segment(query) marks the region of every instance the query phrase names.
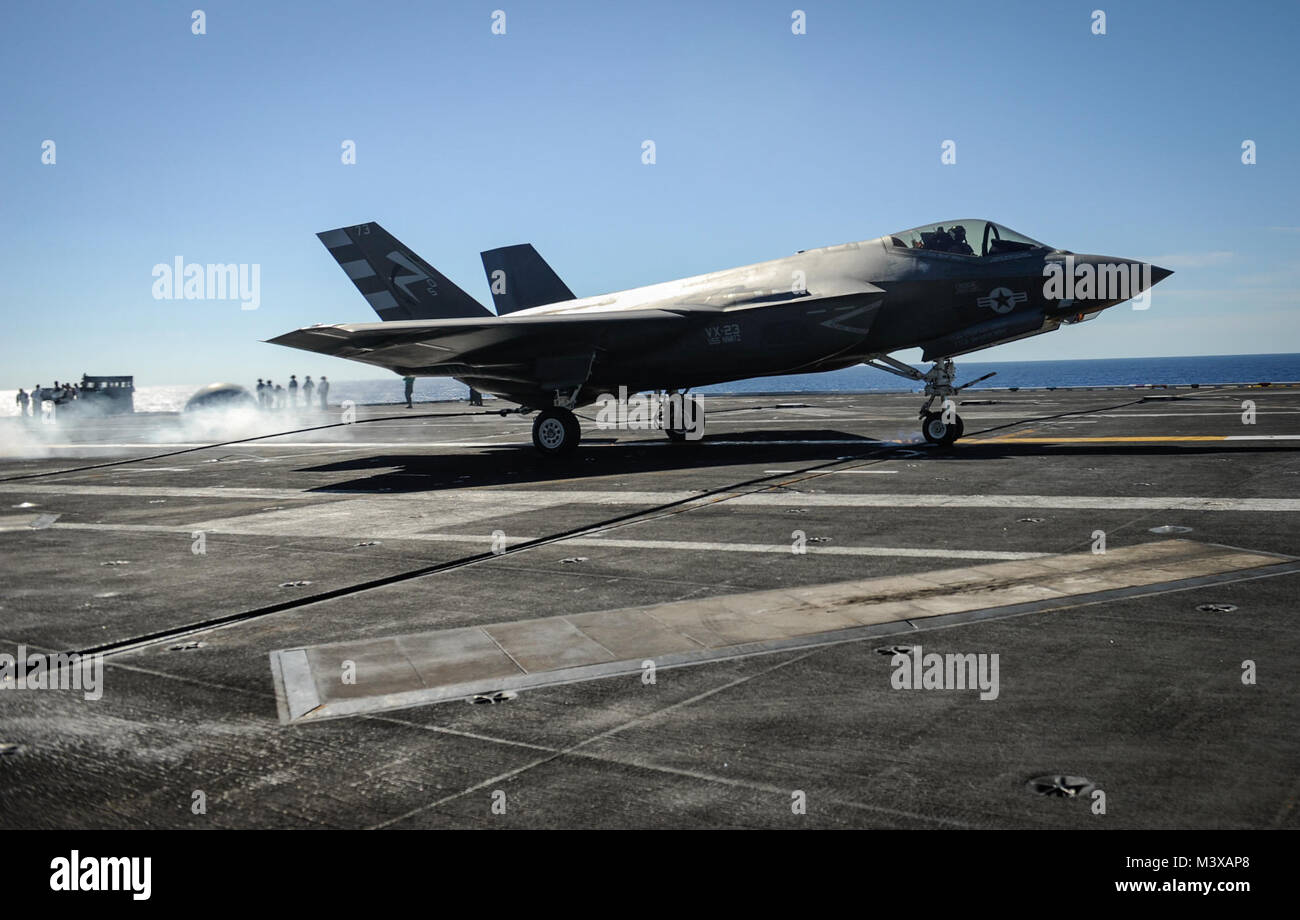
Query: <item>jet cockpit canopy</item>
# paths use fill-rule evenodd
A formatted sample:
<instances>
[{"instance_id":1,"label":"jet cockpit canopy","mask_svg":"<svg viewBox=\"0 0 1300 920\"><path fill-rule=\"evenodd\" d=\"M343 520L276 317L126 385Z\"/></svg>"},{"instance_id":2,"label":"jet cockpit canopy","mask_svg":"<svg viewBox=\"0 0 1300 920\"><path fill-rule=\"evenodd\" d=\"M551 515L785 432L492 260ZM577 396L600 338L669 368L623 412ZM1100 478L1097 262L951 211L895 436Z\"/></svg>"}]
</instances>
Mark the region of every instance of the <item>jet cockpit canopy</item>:
<instances>
[{"instance_id":1,"label":"jet cockpit canopy","mask_svg":"<svg viewBox=\"0 0 1300 920\"><path fill-rule=\"evenodd\" d=\"M902 231L891 235L890 240L894 247L929 252L938 252L975 257L988 257L1048 248L1046 245L993 222L976 219L943 222Z\"/></svg>"}]
</instances>

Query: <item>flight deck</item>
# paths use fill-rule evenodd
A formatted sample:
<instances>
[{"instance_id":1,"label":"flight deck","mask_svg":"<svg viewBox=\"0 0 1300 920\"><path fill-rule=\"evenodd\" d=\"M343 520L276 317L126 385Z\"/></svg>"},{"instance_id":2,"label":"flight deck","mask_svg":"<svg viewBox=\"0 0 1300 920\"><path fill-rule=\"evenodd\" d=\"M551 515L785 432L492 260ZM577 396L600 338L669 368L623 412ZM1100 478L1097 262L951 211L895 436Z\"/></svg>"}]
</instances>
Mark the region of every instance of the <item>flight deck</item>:
<instances>
[{"instance_id":1,"label":"flight deck","mask_svg":"<svg viewBox=\"0 0 1300 920\"><path fill-rule=\"evenodd\" d=\"M103 655L103 692L0 688L0 827L613 827L1296 828L1299 787L1300 627L1300 387L1208 385L1202 387L967 391L957 399L966 433L951 447L919 439L916 393L705 396L709 428L700 442L671 443L659 430L598 430L586 408L580 446L564 460L534 454L529 420L455 403L357 407L351 425L335 410L266 416L255 430L204 428L168 414L0 423L1 653ZM994 661L995 685L929 685L924 655Z\"/></svg>"}]
</instances>

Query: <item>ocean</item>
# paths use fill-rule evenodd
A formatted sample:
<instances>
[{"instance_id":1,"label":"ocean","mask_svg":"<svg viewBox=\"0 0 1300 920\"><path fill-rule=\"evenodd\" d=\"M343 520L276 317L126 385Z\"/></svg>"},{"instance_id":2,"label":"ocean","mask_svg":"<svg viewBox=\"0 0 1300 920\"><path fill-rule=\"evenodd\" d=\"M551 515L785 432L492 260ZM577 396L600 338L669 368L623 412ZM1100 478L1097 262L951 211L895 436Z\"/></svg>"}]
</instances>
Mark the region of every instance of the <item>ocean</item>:
<instances>
[{"instance_id":1,"label":"ocean","mask_svg":"<svg viewBox=\"0 0 1300 920\"><path fill-rule=\"evenodd\" d=\"M1266 354L1152 358L1001 362L957 362L959 384L994 371L997 375L970 388L1116 387L1150 385L1277 383L1300 381L1300 354ZM718 395L725 394L919 391L920 387L910 381L873 369L860 366L829 373L758 378L701 388L696 392ZM395 404L404 402L402 380L394 378L331 381L330 403L352 400L359 404ZM137 378L134 404L137 412L176 412L202 384L153 384ZM417 401L465 399L468 390L457 381L440 378L425 378L416 381L414 397ZM16 389L0 390L0 417L17 415Z\"/></svg>"}]
</instances>

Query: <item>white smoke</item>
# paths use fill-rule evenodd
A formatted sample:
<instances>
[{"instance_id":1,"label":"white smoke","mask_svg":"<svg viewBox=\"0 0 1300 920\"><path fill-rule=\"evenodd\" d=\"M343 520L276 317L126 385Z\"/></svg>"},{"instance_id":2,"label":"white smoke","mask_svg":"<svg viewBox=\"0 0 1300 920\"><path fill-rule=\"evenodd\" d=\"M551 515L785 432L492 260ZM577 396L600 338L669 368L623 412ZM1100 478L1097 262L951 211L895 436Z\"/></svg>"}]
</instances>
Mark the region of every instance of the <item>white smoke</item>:
<instances>
[{"instance_id":1,"label":"white smoke","mask_svg":"<svg viewBox=\"0 0 1300 920\"><path fill-rule=\"evenodd\" d=\"M338 415L303 409L262 410L250 405L218 406L178 413L146 413L124 414L107 413L89 403L85 405L55 407L52 415L0 418L0 459L13 460L55 459L62 460L99 459L148 455L292 431L338 421Z\"/></svg>"}]
</instances>

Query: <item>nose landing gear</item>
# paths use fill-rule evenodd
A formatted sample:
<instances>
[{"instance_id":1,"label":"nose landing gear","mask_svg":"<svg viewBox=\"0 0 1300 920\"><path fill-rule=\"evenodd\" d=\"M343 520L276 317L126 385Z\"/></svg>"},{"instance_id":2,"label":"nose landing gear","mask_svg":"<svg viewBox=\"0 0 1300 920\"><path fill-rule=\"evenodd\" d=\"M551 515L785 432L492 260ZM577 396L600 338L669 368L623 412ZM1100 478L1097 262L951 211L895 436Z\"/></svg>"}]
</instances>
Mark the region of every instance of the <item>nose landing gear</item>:
<instances>
[{"instance_id":1,"label":"nose landing gear","mask_svg":"<svg viewBox=\"0 0 1300 920\"><path fill-rule=\"evenodd\" d=\"M919 415L923 435L928 442L941 446L951 446L964 432L964 424L957 413L950 397L956 394L961 388L953 386L955 366L949 358L939 361L921 378L925 383L926 400ZM931 411L931 405L942 396L941 411Z\"/></svg>"},{"instance_id":2,"label":"nose landing gear","mask_svg":"<svg viewBox=\"0 0 1300 920\"><path fill-rule=\"evenodd\" d=\"M964 434L964 424L960 417L955 412L951 414L951 421L945 421L945 412L927 412L922 413L922 434L928 442L943 446L949 446Z\"/></svg>"},{"instance_id":3,"label":"nose landing gear","mask_svg":"<svg viewBox=\"0 0 1300 920\"><path fill-rule=\"evenodd\" d=\"M954 385L955 365L950 358L939 359L929 371L923 374L914 368L887 355L873 355L864 362L869 366L910 379L924 382L926 399L919 413L923 437L929 442L941 446L949 446L964 434L964 424L950 398L965 388L993 376L997 372L992 372L961 385ZM943 398L940 411L931 411L931 407L938 398Z\"/></svg>"}]
</instances>

